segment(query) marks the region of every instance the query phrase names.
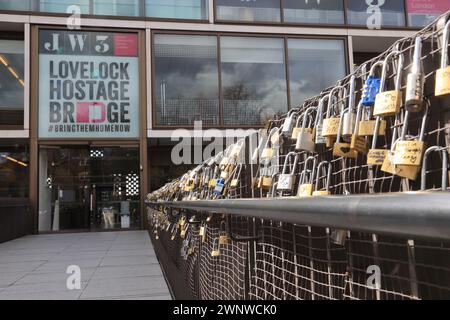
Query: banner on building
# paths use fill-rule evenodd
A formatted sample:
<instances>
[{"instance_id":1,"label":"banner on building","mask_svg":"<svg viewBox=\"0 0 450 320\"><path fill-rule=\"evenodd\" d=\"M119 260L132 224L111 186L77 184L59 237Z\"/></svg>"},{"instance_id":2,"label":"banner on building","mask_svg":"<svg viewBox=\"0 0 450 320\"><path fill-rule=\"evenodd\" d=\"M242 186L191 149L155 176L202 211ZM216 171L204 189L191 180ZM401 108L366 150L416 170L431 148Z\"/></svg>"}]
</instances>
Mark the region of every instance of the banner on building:
<instances>
[{"instance_id":1,"label":"banner on building","mask_svg":"<svg viewBox=\"0 0 450 320\"><path fill-rule=\"evenodd\" d=\"M44 138L135 138L139 136L139 76L138 37L136 33L90 32L57 30L40 30L39 38L39 137Z\"/></svg>"}]
</instances>

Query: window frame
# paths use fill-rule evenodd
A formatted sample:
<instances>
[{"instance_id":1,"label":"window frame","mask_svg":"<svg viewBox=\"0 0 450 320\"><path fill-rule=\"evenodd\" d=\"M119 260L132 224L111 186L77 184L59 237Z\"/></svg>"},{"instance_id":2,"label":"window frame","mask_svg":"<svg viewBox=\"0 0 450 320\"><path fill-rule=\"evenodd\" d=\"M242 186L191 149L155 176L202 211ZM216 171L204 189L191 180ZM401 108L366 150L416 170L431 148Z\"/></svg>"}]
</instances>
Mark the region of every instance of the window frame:
<instances>
[{"instance_id":1,"label":"window frame","mask_svg":"<svg viewBox=\"0 0 450 320\"><path fill-rule=\"evenodd\" d=\"M223 98L222 81L221 54L220 38L223 36L261 38L277 38L283 40L284 50L284 61L286 84L287 103L288 111L298 106L291 106L291 98L289 78L289 59L287 43L289 39L302 39L339 40L343 41L344 46L345 64L345 73L349 74L349 54L348 37L344 36L298 35L291 35L268 33L253 33L227 32L174 30L152 29L150 37L151 67L151 74L149 76L151 80L152 122L152 129L157 130L171 130L180 128L190 130L194 129L194 125L183 126L175 125L161 125L156 122L156 74L154 49L154 34L198 35L203 35L216 36L218 41L217 54L219 85L219 125L203 125L203 128L208 129L212 128L219 129L242 129L263 128L265 124L244 126L242 125L223 125Z\"/></svg>"}]
</instances>

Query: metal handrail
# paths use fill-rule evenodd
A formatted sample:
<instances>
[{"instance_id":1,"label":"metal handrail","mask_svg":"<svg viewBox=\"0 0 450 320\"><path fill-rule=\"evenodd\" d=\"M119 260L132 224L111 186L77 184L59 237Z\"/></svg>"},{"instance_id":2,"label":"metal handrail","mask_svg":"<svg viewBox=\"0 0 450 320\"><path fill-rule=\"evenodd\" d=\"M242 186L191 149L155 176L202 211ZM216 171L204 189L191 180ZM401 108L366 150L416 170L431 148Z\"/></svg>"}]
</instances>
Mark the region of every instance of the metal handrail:
<instances>
[{"instance_id":1,"label":"metal handrail","mask_svg":"<svg viewBox=\"0 0 450 320\"><path fill-rule=\"evenodd\" d=\"M297 224L307 225L381 234L403 237L426 238L445 240L450 240L450 192L415 192L372 195L330 196L322 197L300 198L289 197L262 199L234 199L164 202L146 202L150 206L164 206L174 208L180 208L212 213L257 217Z\"/></svg>"}]
</instances>

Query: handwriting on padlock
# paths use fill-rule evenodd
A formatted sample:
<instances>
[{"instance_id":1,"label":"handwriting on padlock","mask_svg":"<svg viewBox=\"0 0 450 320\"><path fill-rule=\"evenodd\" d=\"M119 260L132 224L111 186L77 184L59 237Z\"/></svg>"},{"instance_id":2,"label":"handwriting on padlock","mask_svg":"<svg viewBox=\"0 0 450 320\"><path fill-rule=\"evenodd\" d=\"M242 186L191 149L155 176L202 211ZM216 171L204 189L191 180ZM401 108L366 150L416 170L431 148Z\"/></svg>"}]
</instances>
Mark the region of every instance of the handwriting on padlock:
<instances>
[{"instance_id":1,"label":"handwriting on padlock","mask_svg":"<svg viewBox=\"0 0 450 320\"><path fill-rule=\"evenodd\" d=\"M322 136L337 136L339 128L340 120L340 118L327 118L329 119L324 119L323 124L322 132Z\"/></svg>"},{"instance_id":2,"label":"handwriting on padlock","mask_svg":"<svg viewBox=\"0 0 450 320\"><path fill-rule=\"evenodd\" d=\"M403 165L420 166L422 158L424 147L424 143L421 141L402 141L397 143L394 156L393 163L396 165Z\"/></svg>"},{"instance_id":3,"label":"handwriting on padlock","mask_svg":"<svg viewBox=\"0 0 450 320\"><path fill-rule=\"evenodd\" d=\"M401 102L401 91L387 91L385 92L379 93L376 97L375 105L374 110L374 116L385 116L397 114L400 110Z\"/></svg>"},{"instance_id":4,"label":"handwriting on padlock","mask_svg":"<svg viewBox=\"0 0 450 320\"><path fill-rule=\"evenodd\" d=\"M383 165L383 163L388 153L388 150L382 149L371 149L368 154L367 157L367 164L370 165Z\"/></svg>"}]
</instances>

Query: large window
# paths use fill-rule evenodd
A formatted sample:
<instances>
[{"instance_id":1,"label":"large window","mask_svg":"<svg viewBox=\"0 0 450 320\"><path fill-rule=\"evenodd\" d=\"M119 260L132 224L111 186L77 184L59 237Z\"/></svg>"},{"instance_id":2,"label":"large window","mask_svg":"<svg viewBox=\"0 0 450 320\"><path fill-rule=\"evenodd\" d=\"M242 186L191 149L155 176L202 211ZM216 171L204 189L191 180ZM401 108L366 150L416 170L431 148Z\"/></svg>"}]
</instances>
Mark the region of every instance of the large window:
<instances>
[{"instance_id":1,"label":"large window","mask_svg":"<svg viewBox=\"0 0 450 320\"><path fill-rule=\"evenodd\" d=\"M216 0L216 12L218 20L232 21L265 22L281 22L281 17L280 0L260 0L256 1L228 0Z\"/></svg>"},{"instance_id":2,"label":"large window","mask_svg":"<svg viewBox=\"0 0 450 320\"><path fill-rule=\"evenodd\" d=\"M16 126L23 126L24 101L24 45L23 41L13 40L0 40L0 126L7 126L11 125Z\"/></svg>"},{"instance_id":3,"label":"large window","mask_svg":"<svg viewBox=\"0 0 450 320\"><path fill-rule=\"evenodd\" d=\"M298 0L284 0L284 21L292 23L330 24L344 24L344 9L343 0L300 1Z\"/></svg>"},{"instance_id":4,"label":"large window","mask_svg":"<svg viewBox=\"0 0 450 320\"><path fill-rule=\"evenodd\" d=\"M291 102L292 107L299 106L303 101L309 97L319 94L322 89L335 84L337 80L344 76L346 72L344 41L340 40L298 39L288 39L289 73L290 80Z\"/></svg>"},{"instance_id":5,"label":"large window","mask_svg":"<svg viewBox=\"0 0 450 320\"><path fill-rule=\"evenodd\" d=\"M140 8L139 4L140 0L93 0L93 14L98 15L124 16L140 16Z\"/></svg>"},{"instance_id":6,"label":"large window","mask_svg":"<svg viewBox=\"0 0 450 320\"><path fill-rule=\"evenodd\" d=\"M192 125L195 120L202 121L206 125L219 125L219 103L217 45L217 36L168 35L156 34L154 38L155 71L156 79L154 86L156 97L156 121L158 125Z\"/></svg>"},{"instance_id":7,"label":"large window","mask_svg":"<svg viewBox=\"0 0 450 320\"><path fill-rule=\"evenodd\" d=\"M67 13L68 6L75 5L79 6L82 14L88 14L90 13L89 4L89 0L40 0L39 5L39 10L43 12L66 13Z\"/></svg>"},{"instance_id":8,"label":"large window","mask_svg":"<svg viewBox=\"0 0 450 320\"><path fill-rule=\"evenodd\" d=\"M160 18L179 19L193 19L208 20L208 0L146 0L146 15L150 17Z\"/></svg>"},{"instance_id":9,"label":"large window","mask_svg":"<svg viewBox=\"0 0 450 320\"><path fill-rule=\"evenodd\" d=\"M386 0L384 4L379 7L381 11L381 24L383 27L396 26L405 26L405 14L404 1L394 0ZM371 23L375 13L368 12L369 6L366 2L361 0L348 0L348 9L347 16L349 24L365 26ZM375 4L378 2L371 1Z\"/></svg>"},{"instance_id":10,"label":"large window","mask_svg":"<svg viewBox=\"0 0 450 320\"><path fill-rule=\"evenodd\" d=\"M258 125L279 112L287 112L287 97L284 52L284 41L280 38L221 37L221 51L222 81L224 120L224 125Z\"/></svg>"},{"instance_id":11,"label":"large window","mask_svg":"<svg viewBox=\"0 0 450 320\"><path fill-rule=\"evenodd\" d=\"M408 25L414 27L421 27L426 25L430 23L441 14L449 10L450 10L450 0L407 0Z\"/></svg>"},{"instance_id":12,"label":"large window","mask_svg":"<svg viewBox=\"0 0 450 320\"><path fill-rule=\"evenodd\" d=\"M28 146L12 142L10 143L0 143L0 198L27 198L29 190L28 186L29 162L29 155Z\"/></svg>"},{"instance_id":13,"label":"large window","mask_svg":"<svg viewBox=\"0 0 450 320\"><path fill-rule=\"evenodd\" d=\"M0 10L20 10L29 11L31 7L31 1L33 0L21 0L17 1L11 0L0 0Z\"/></svg>"}]
</instances>

